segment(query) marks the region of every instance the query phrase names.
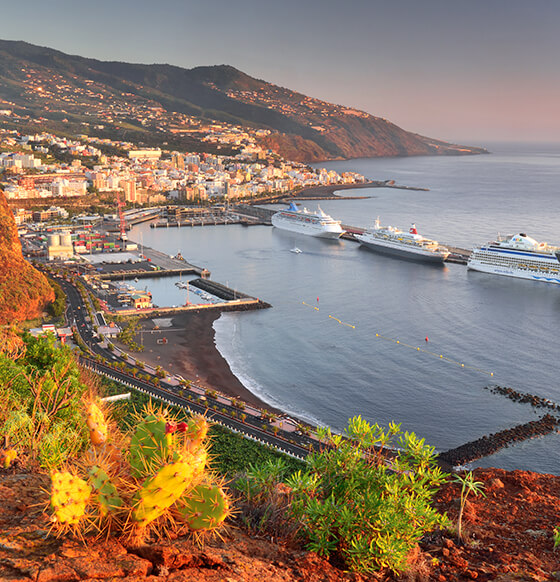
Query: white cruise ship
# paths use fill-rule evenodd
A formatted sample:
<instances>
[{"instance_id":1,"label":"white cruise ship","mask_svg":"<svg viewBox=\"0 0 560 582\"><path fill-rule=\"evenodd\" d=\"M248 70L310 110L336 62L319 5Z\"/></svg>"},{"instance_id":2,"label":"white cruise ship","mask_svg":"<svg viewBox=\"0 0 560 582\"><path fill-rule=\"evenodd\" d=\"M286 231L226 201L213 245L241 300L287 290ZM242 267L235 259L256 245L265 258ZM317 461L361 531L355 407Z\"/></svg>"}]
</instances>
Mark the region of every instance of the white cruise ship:
<instances>
[{"instance_id":1,"label":"white cruise ship","mask_svg":"<svg viewBox=\"0 0 560 582\"><path fill-rule=\"evenodd\" d=\"M468 269L494 274L560 284L560 247L550 246L543 242L539 242L523 233L507 237L499 237L496 241L473 248L467 263Z\"/></svg>"},{"instance_id":2,"label":"white cruise ship","mask_svg":"<svg viewBox=\"0 0 560 582\"><path fill-rule=\"evenodd\" d=\"M373 228L360 235L356 235L357 240L368 249L385 254L396 256L407 259L433 263L443 263L449 254L447 248L439 245L437 241L425 238L418 234L415 224L413 224L408 232L404 232L393 226L388 226L384 227L380 226L378 217L375 222Z\"/></svg>"},{"instance_id":3,"label":"white cruise ship","mask_svg":"<svg viewBox=\"0 0 560 582\"><path fill-rule=\"evenodd\" d=\"M275 213L271 219L272 225L278 228L312 236L324 238L338 238L344 233L340 221L336 221L330 216L323 212L319 206L317 212L311 212L306 209L299 210L293 201L288 208Z\"/></svg>"}]
</instances>

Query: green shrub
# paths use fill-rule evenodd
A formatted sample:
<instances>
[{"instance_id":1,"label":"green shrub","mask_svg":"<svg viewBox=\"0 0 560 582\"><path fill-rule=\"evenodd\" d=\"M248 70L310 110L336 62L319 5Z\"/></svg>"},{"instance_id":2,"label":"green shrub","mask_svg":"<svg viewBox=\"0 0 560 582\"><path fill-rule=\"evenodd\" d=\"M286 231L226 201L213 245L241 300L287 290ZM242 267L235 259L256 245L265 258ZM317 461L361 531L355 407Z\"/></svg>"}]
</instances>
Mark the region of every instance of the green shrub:
<instances>
[{"instance_id":1,"label":"green shrub","mask_svg":"<svg viewBox=\"0 0 560 582\"><path fill-rule=\"evenodd\" d=\"M66 307L66 296L60 285L56 281L50 277L48 277L48 280L55 293L55 299L52 303L47 306L48 313L54 317L59 317L63 315Z\"/></svg>"},{"instance_id":2,"label":"green shrub","mask_svg":"<svg viewBox=\"0 0 560 582\"><path fill-rule=\"evenodd\" d=\"M289 477L285 483L290 496L289 511L307 540L308 548L326 557L336 554L349 569L366 574L386 568L396 572L405 571L408 554L426 532L447 524L447 518L437 513L430 504L436 488L443 483L446 477L435 465L435 451L412 433L402 433L399 425L391 424L387 431L376 425L371 425L359 417L351 419L344 436L332 434L331 429L319 429L319 436L325 446L321 452L315 452L308 457L308 468ZM262 473L251 468L245 481L241 481L240 488L247 498L260 501L276 488L272 485L280 473L277 466L270 464ZM388 446L399 448L391 455L386 455Z\"/></svg>"},{"instance_id":3,"label":"green shrub","mask_svg":"<svg viewBox=\"0 0 560 582\"><path fill-rule=\"evenodd\" d=\"M87 432L76 428L81 425L80 400L87 388L81 379L80 372L71 349L57 344L52 334L38 338L24 335L25 352L13 362L6 353L0 352L0 398L3 404L0 414L0 434L6 435L14 446L25 451L45 468L54 468L85 445Z\"/></svg>"}]
</instances>

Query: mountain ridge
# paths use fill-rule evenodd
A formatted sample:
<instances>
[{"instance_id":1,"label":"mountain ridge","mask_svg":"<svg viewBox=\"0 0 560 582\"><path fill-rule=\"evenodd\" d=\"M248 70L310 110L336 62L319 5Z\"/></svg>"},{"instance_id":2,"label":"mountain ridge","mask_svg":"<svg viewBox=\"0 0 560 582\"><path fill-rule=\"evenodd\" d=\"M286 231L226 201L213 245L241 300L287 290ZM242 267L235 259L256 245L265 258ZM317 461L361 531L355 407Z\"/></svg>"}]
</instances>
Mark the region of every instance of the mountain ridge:
<instances>
[{"instance_id":1,"label":"mountain ridge","mask_svg":"<svg viewBox=\"0 0 560 582\"><path fill-rule=\"evenodd\" d=\"M168 64L143 64L91 59L20 41L0 41L0 99L13 103L28 113L30 117L39 116L46 121L60 121L57 108L63 103L66 123L83 126L91 122L107 126L104 105L125 111L124 105L134 98L140 108L163 108L169 116L176 114L269 131L268 135L259 137L261 145L295 161L307 162L364 157L411 155L453 155L487 153L483 148L460 146L407 131L387 120L353 108L329 103L252 77L230 65L200 66L188 69ZM140 138L144 129L161 131L161 125L154 128L142 122L142 127L128 128L128 134L136 132ZM94 89L88 99L79 100L79 96L89 88ZM118 137L121 132L117 123L111 130ZM41 88L33 82L39 78ZM97 104L92 97L97 93Z\"/></svg>"}]
</instances>

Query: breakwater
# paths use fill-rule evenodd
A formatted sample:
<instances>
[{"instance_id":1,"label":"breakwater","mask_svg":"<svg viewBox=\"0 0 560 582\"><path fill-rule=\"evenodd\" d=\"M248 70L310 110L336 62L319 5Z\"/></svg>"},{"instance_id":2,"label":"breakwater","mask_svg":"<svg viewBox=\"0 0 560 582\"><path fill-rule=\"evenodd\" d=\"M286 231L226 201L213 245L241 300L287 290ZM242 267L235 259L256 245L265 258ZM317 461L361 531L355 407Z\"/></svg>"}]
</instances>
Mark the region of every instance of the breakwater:
<instances>
[{"instance_id":1,"label":"breakwater","mask_svg":"<svg viewBox=\"0 0 560 582\"><path fill-rule=\"evenodd\" d=\"M484 388L495 394L503 395L513 401L524 404L528 404L534 408L540 409L545 408L556 412L560 411L560 405L553 402L548 399L544 398L528 393L521 392L509 387L504 387L496 385L488 386Z\"/></svg>"},{"instance_id":2,"label":"breakwater","mask_svg":"<svg viewBox=\"0 0 560 582\"><path fill-rule=\"evenodd\" d=\"M191 280L190 285L198 288L226 301L230 301L250 299L254 299L254 298L246 294L230 288L220 283L202 278Z\"/></svg>"},{"instance_id":3,"label":"breakwater","mask_svg":"<svg viewBox=\"0 0 560 582\"><path fill-rule=\"evenodd\" d=\"M453 467L460 466L484 457L491 455L513 443L520 442L532 438L546 435L556 430L560 420L556 417L550 414L546 414L538 420L519 425L518 426L485 436L445 452L438 455L438 460Z\"/></svg>"},{"instance_id":4,"label":"breakwater","mask_svg":"<svg viewBox=\"0 0 560 582\"><path fill-rule=\"evenodd\" d=\"M495 453L499 450L517 442L532 438L546 435L554 431L560 423L560 418L548 412L538 420L533 421L480 438L440 454L439 460L452 466L459 466ZM522 404L527 404L536 409L545 409L556 413L560 412L560 406L550 400L536 395L497 385L491 385L484 388L495 394L502 395L515 402Z\"/></svg>"}]
</instances>

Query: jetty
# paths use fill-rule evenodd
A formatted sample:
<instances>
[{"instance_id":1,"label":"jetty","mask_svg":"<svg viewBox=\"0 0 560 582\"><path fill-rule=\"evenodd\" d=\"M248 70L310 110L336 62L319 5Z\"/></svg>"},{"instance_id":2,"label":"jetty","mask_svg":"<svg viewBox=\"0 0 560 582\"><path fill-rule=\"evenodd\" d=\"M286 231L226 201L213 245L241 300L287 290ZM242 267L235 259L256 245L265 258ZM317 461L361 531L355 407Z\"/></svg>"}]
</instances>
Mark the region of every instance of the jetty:
<instances>
[{"instance_id":1,"label":"jetty","mask_svg":"<svg viewBox=\"0 0 560 582\"><path fill-rule=\"evenodd\" d=\"M151 223L151 228L171 228L213 226L220 225L241 224L245 225L258 224L270 224L266 214L264 219L259 217L258 213L240 213L234 208L226 207L214 208L185 207L179 206L169 206L166 211L165 218Z\"/></svg>"},{"instance_id":2,"label":"jetty","mask_svg":"<svg viewBox=\"0 0 560 582\"><path fill-rule=\"evenodd\" d=\"M129 260L117 262L97 262L88 266L83 273L84 279L102 300L104 308L114 310L123 315L169 314L200 310L241 311L272 307L268 303L220 283L210 280L210 272L205 268L190 263L184 259L179 251L174 257L149 247L142 246L141 249L130 250L127 254ZM139 292L134 288L127 290L123 288L125 281L164 277L181 277L194 275L198 277L187 282L189 286L209 294L216 298L206 303L198 303L192 304L187 301L184 305L176 305L164 307L151 305L151 300L139 307L131 302L131 294ZM111 259L113 255L107 253L107 260ZM143 294L152 298L146 290Z\"/></svg>"},{"instance_id":3,"label":"jetty","mask_svg":"<svg viewBox=\"0 0 560 582\"><path fill-rule=\"evenodd\" d=\"M438 461L449 464L452 467L461 466L481 458L489 456L506 447L512 444L536 437L543 436L557 430L560 421L557 417L550 414L546 414L538 420L529 422L485 436L438 455Z\"/></svg>"}]
</instances>

